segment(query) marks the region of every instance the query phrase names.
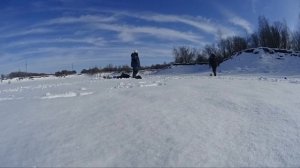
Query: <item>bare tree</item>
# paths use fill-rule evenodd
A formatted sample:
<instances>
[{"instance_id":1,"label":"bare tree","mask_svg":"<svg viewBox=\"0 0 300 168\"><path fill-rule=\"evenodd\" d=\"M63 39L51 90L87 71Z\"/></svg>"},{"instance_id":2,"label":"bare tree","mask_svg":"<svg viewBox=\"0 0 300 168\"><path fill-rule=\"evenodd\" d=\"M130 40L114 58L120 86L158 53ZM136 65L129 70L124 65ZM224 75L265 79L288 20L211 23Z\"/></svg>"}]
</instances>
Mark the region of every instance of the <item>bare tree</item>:
<instances>
[{"instance_id":1,"label":"bare tree","mask_svg":"<svg viewBox=\"0 0 300 168\"><path fill-rule=\"evenodd\" d=\"M248 46L247 47L247 42L245 38L237 36L236 36L232 38L232 49L233 53L231 53L231 55L235 53L243 50L247 48Z\"/></svg>"},{"instance_id":2,"label":"bare tree","mask_svg":"<svg viewBox=\"0 0 300 168\"><path fill-rule=\"evenodd\" d=\"M272 36L271 33L271 29L269 23L269 22L265 17L261 16L259 18L258 37L259 35L260 46L267 47L271 47L272 40L271 37Z\"/></svg>"},{"instance_id":3,"label":"bare tree","mask_svg":"<svg viewBox=\"0 0 300 168\"><path fill-rule=\"evenodd\" d=\"M196 49L191 48L184 46L180 46L182 47L174 48L173 50L173 54L175 59L175 63L193 63L196 56Z\"/></svg>"},{"instance_id":4,"label":"bare tree","mask_svg":"<svg viewBox=\"0 0 300 168\"><path fill-rule=\"evenodd\" d=\"M290 42L289 31L286 22L278 22L280 21L275 22L271 25L268 20L264 17L259 17L259 19L258 36L260 45L259 46L265 47L276 48L289 49L290 47L290 45L289 40ZM256 45L256 35L253 34L253 41Z\"/></svg>"},{"instance_id":5,"label":"bare tree","mask_svg":"<svg viewBox=\"0 0 300 168\"><path fill-rule=\"evenodd\" d=\"M206 56L205 55L202 50L197 50L196 57L196 63L200 64L204 64L208 63L208 57Z\"/></svg>"},{"instance_id":6,"label":"bare tree","mask_svg":"<svg viewBox=\"0 0 300 168\"><path fill-rule=\"evenodd\" d=\"M300 51L300 31L296 31L292 33L292 37L291 46L293 50Z\"/></svg>"},{"instance_id":7,"label":"bare tree","mask_svg":"<svg viewBox=\"0 0 300 168\"><path fill-rule=\"evenodd\" d=\"M257 33L256 32L252 34L250 38L250 46L254 48L259 47L260 43L259 37Z\"/></svg>"},{"instance_id":8,"label":"bare tree","mask_svg":"<svg viewBox=\"0 0 300 168\"><path fill-rule=\"evenodd\" d=\"M231 57L234 53L241 51L247 48L247 42L245 38L237 36L233 36L235 37L229 37L225 39L221 39L218 44L219 52L220 55L222 55L222 57L227 58Z\"/></svg>"},{"instance_id":9,"label":"bare tree","mask_svg":"<svg viewBox=\"0 0 300 168\"><path fill-rule=\"evenodd\" d=\"M282 23L277 23L280 25L278 25L280 32L280 48L289 49L291 48L290 39L290 33L287 25L285 21Z\"/></svg>"},{"instance_id":10,"label":"bare tree","mask_svg":"<svg viewBox=\"0 0 300 168\"><path fill-rule=\"evenodd\" d=\"M208 58L211 54L220 55L219 51L218 53L218 48L215 47L215 45L206 45L203 49L203 54Z\"/></svg>"}]
</instances>

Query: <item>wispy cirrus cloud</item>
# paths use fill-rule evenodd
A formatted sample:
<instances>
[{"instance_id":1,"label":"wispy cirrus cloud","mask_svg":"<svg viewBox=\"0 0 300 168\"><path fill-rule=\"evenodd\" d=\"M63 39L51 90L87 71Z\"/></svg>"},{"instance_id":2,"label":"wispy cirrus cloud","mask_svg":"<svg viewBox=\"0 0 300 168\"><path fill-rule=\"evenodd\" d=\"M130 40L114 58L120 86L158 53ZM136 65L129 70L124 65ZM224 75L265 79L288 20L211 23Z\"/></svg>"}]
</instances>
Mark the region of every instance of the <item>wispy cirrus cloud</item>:
<instances>
[{"instance_id":1,"label":"wispy cirrus cloud","mask_svg":"<svg viewBox=\"0 0 300 168\"><path fill-rule=\"evenodd\" d=\"M62 17L49 20L39 24L35 25L36 26L47 26L63 24L81 23L90 23L113 22L119 20L114 16L90 15L82 15L78 17L69 16L67 17Z\"/></svg>"},{"instance_id":2,"label":"wispy cirrus cloud","mask_svg":"<svg viewBox=\"0 0 300 168\"><path fill-rule=\"evenodd\" d=\"M189 32L184 32L171 29L167 28L155 27L147 27L145 26L141 27L124 25L110 24L96 24L97 28L100 29L114 31L119 33L119 37L124 41L126 42L131 41L135 39L135 36L142 35L147 35L161 39L174 40L183 40L192 42L197 43L202 43L201 41L202 37L199 35Z\"/></svg>"},{"instance_id":3,"label":"wispy cirrus cloud","mask_svg":"<svg viewBox=\"0 0 300 168\"><path fill-rule=\"evenodd\" d=\"M110 10L104 9L100 10L91 8L79 9L66 8L70 11L80 11L83 13L91 13L89 14L80 15L74 16L67 16L51 19L35 25L36 28L42 27L59 25L63 25L80 23L87 24L104 23L117 25L121 23L129 24L124 21L129 18L140 19L144 21L156 22L163 23L174 23L189 26L196 29L188 29L187 30L194 33L187 33L183 30L174 29L174 27L170 28L164 26L156 27L163 31L167 29L174 31L168 31L168 35L158 33L154 34L149 28L149 26L144 28L138 27L133 30L135 31L120 31L118 36L121 40L126 41L135 41L137 36L148 35L150 35L156 38L175 39L188 39L188 41L198 43L200 38L196 39L187 34L196 34L197 36L210 35L214 36L215 39L224 38L235 35L239 33L233 28L207 18L199 16L183 15L175 15L165 14L150 12L140 12L138 13L121 10ZM240 17L236 16L229 20L229 22L244 29L248 32L252 32L251 25L246 20ZM203 40L203 38L199 41L208 41L212 42L212 40ZM62 10L65 11L65 8L59 8L58 11ZM194 31L198 29L198 33ZM128 25L133 27L135 25ZM175 35L172 37L170 36Z\"/></svg>"},{"instance_id":4,"label":"wispy cirrus cloud","mask_svg":"<svg viewBox=\"0 0 300 168\"><path fill-rule=\"evenodd\" d=\"M228 20L235 25L239 26L245 30L247 30L245 31L249 34L253 33L253 27L249 22L242 18L237 16L234 16L230 19Z\"/></svg>"},{"instance_id":5,"label":"wispy cirrus cloud","mask_svg":"<svg viewBox=\"0 0 300 168\"><path fill-rule=\"evenodd\" d=\"M85 15L77 17L64 17L52 19L43 23L37 25L40 26L47 26L63 24L82 23L90 24L97 23L118 23L121 18L125 18L129 17L142 20L155 22L166 23L177 23L190 26L195 28L202 32L202 33L206 33L214 36L217 38L224 38L235 35L237 33L233 30L223 25L218 24L215 22L213 22L209 19L200 16L196 17L189 16L185 15L171 15L155 13L143 12L145 13L138 13L122 11L103 10L101 11L102 15ZM127 35L123 33L120 35L129 39L133 37L129 34ZM95 10L89 9L93 11Z\"/></svg>"},{"instance_id":6,"label":"wispy cirrus cloud","mask_svg":"<svg viewBox=\"0 0 300 168\"><path fill-rule=\"evenodd\" d=\"M220 8L222 13L226 16L229 22L237 26L238 26L243 29L249 34L253 33L253 28L252 24L245 19L224 8L222 8L224 7Z\"/></svg>"},{"instance_id":7,"label":"wispy cirrus cloud","mask_svg":"<svg viewBox=\"0 0 300 168\"><path fill-rule=\"evenodd\" d=\"M125 42L136 41L136 38L144 35L153 37L158 38L164 40L183 40L195 43L202 43L203 40L201 35L190 32L186 32L178 30L162 27L141 26L137 26L125 24L120 25L119 18L120 14L110 14L106 16L90 15L85 15L76 17L74 16L62 17L49 20L34 26L38 28L49 26L60 25L75 24L79 24L83 23L83 24L92 31L95 27L99 30L105 30L117 32L120 39Z\"/></svg>"},{"instance_id":8,"label":"wispy cirrus cloud","mask_svg":"<svg viewBox=\"0 0 300 168\"><path fill-rule=\"evenodd\" d=\"M5 45L6 50L8 48L23 47L36 45L47 44L51 45L51 44L55 45L59 45L73 43L85 44L89 45L98 46L103 46L106 44L105 40L101 37L92 37L74 38L67 38L63 37L65 38L45 38L39 39L41 38L35 39L25 39L9 42ZM3 47L4 46L0 47L3 48Z\"/></svg>"},{"instance_id":9,"label":"wispy cirrus cloud","mask_svg":"<svg viewBox=\"0 0 300 168\"><path fill-rule=\"evenodd\" d=\"M196 17L180 15L171 15L152 13L138 13L140 14L129 12L131 13L124 11L107 11L118 15L123 16L127 16L144 20L157 22L168 23L179 23L191 26L198 29L203 32L206 33L211 34L215 36L221 36L221 38L223 38L234 35L235 33L234 31L228 28L223 25L218 25L220 24L215 23L208 19L203 17Z\"/></svg>"},{"instance_id":10,"label":"wispy cirrus cloud","mask_svg":"<svg viewBox=\"0 0 300 168\"><path fill-rule=\"evenodd\" d=\"M10 38L20 36L30 35L39 34L43 34L53 32L53 30L48 28L40 27L36 28L29 28L24 30L11 32L12 33L7 33L0 36L0 38Z\"/></svg>"}]
</instances>

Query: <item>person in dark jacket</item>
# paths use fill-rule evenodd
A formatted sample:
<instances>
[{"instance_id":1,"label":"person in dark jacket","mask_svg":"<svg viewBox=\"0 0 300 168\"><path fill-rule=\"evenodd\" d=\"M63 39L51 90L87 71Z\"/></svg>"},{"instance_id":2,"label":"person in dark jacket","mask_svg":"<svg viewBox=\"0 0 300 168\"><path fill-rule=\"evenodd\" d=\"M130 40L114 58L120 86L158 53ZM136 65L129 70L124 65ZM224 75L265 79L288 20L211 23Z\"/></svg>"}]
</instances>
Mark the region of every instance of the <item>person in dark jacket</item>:
<instances>
[{"instance_id":1,"label":"person in dark jacket","mask_svg":"<svg viewBox=\"0 0 300 168\"><path fill-rule=\"evenodd\" d=\"M131 67L133 68L133 72L132 77L135 78L136 78L136 76L139 70L140 66L140 62L138 54L138 52L136 49L131 55Z\"/></svg>"},{"instance_id":2,"label":"person in dark jacket","mask_svg":"<svg viewBox=\"0 0 300 168\"><path fill-rule=\"evenodd\" d=\"M217 67L219 64L217 56L215 54L211 54L209 58L209 65L212 69L214 76L216 76L216 73Z\"/></svg>"}]
</instances>

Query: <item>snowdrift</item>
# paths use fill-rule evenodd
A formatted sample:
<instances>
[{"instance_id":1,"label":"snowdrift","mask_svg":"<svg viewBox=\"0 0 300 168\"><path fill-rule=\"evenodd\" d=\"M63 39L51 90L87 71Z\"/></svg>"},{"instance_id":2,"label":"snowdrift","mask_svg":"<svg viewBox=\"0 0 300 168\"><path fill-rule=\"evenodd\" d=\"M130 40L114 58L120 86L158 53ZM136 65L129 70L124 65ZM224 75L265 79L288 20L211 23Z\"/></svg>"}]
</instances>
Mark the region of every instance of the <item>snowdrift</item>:
<instances>
[{"instance_id":1,"label":"snowdrift","mask_svg":"<svg viewBox=\"0 0 300 168\"><path fill-rule=\"evenodd\" d=\"M248 49L238 53L230 59L225 61L218 66L218 71L219 75L237 75L241 74L246 75L261 75L284 76L291 76L300 75L300 53L292 51L279 49L273 49L264 47L262 48ZM212 72L208 65L180 65L178 66L172 66L170 69L162 70L156 74L161 75L177 75L184 74L186 75L191 74L208 75Z\"/></svg>"},{"instance_id":2,"label":"snowdrift","mask_svg":"<svg viewBox=\"0 0 300 168\"><path fill-rule=\"evenodd\" d=\"M285 50L265 48L258 48L256 49L249 49L237 54L230 59L222 63L219 68L219 72L226 74L259 74L282 75L300 75L300 53L296 52Z\"/></svg>"}]
</instances>

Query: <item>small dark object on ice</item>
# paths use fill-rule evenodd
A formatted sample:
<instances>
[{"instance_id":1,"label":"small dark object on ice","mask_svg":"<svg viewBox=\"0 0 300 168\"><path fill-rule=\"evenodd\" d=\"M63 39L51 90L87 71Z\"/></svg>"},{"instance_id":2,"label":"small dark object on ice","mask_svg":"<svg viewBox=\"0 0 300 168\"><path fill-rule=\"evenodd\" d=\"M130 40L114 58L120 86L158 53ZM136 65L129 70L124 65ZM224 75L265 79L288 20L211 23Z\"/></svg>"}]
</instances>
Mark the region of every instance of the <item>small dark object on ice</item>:
<instances>
[{"instance_id":1,"label":"small dark object on ice","mask_svg":"<svg viewBox=\"0 0 300 168\"><path fill-rule=\"evenodd\" d=\"M106 75L108 76L103 76L104 79L112 79L113 77Z\"/></svg>"},{"instance_id":2,"label":"small dark object on ice","mask_svg":"<svg viewBox=\"0 0 300 168\"><path fill-rule=\"evenodd\" d=\"M122 75L116 76L110 76L109 75L107 76L102 77L105 79L119 79L126 78L130 78L130 75L129 75L125 73L120 74Z\"/></svg>"},{"instance_id":3,"label":"small dark object on ice","mask_svg":"<svg viewBox=\"0 0 300 168\"><path fill-rule=\"evenodd\" d=\"M118 79L125 78L130 78L130 75L123 73L119 76L113 77Z\"/></svg>"},{"instance_id":4,"label":"small dark object on ice","mask_svg":"<svg viewBox=\"0 0 300 168\"><path fill-rule=\"evenodd\" d=\"M138 75L134 78L137 79L141 79L143 78L139 75Z\"/></svg>"}]
</instances>

